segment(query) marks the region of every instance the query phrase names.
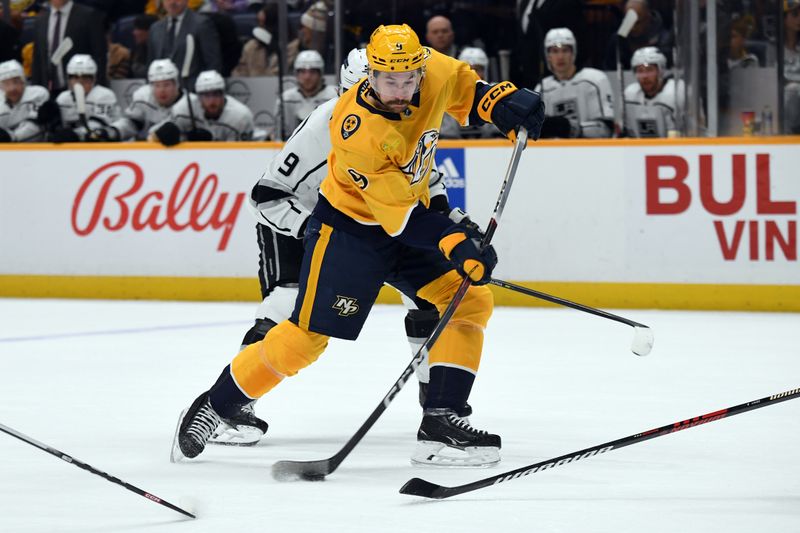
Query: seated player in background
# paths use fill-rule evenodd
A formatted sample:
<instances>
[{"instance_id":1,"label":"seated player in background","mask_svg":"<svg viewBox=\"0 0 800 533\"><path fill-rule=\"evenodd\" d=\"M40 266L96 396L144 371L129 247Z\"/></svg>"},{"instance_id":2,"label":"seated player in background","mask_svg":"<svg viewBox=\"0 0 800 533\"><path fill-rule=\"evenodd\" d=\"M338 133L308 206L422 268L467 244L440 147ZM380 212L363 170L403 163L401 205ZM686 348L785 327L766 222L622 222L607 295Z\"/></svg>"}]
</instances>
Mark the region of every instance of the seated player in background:
<instances>
[{"instance_id":1,"label":"seated player in background","mask_svg":"<svg viewBox=\"0 0 800 533\"><path fill-rule=\"evenodd\" d=\"M249 108L234 98L225 94L225 80L218 72L211 70L200 73L195 83L196 94L188 93L174 105L165 124L159 127L157 135L162 138L162 128L173 126L179 131L180 139L191 141L247 141L253 138L254 126L253 115ZM190 101L192 107L190 112Z\"/></svg>"},{"instance_id":2,"label":"seated player in background","mask_svg":"<svg viewBox=\"0 0 800 533\"><path fill-rule=\"evenodd\" d=\"M98 140L98 136L92 133L96 130L102 131L113 123L120 115L120 111L115 93L107 88L96 84L97 72L97 65L91 56L86 54L75 54L67 64L68 89L60 93L56 100L61 116L61 127L56 128L49 139L55 142L73 142ZM82 87L85 95L85 116L79 112L75 91L78 84Z\"/></svg>"},{"instance_id":3,"label":"seated player in background","mask_svg":"<svg viewBox=\"0 0 800 533\"><path fill-rule=\"evenodd\" d=\"M683 112L685 95L683 82L678 83L670 76L666 75L666 58L657 47L644 47L635 51L631 60L632 68L638 81L627 86L624 92L624 98L626 122L625 127L627 136L642 138L653 137L665 137L677 135L678 129L677 120L678 114Z\"/></svg>"},{"instance_id":4,"label":"seated player in background","mask_svg":"<svg viewBox=\"0 0 800 533\"><path fill-rule=\"evenodd\" d=\"M44 87L27 84L22 65L15 59L0 63L0 96L4 95L0 100L0 143L9 142L35 142L44 140L45 129L38 123L38 109L49 100L49 92Z\"/></svg>"},{"instance_id":5,"label":"seated player in background","mask_svg":"<svg viewBox=\"0 0 800 533\"><path fill-rule=\"evenodd\" d=\"M608 78L602 71L591 68L578 69L576 65L577 47L576 40L572 32L567 28L554 28L546 34L544 42L548 67L553 74L547 77L534 90L541 92L547 111L547 116L542 132L542 138L606 138L612 136L614 115L613 108L613 96Z\"/></svg>"}]
</instances>

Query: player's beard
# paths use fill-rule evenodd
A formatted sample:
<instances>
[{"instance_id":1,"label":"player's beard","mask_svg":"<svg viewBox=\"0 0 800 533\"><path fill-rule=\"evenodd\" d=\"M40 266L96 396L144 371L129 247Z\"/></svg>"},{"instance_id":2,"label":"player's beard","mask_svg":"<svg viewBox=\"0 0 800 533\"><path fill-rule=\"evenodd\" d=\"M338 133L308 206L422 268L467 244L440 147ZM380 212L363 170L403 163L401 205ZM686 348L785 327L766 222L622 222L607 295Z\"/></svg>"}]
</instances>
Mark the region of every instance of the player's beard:
<instances>
[{"instance_id":1,"label":"player's beard","mask_svg":"<svg viewBox=\"0 0 800 533\"><path fill-rule=\"evenodd\" d=\"M395 99L384 103L389 109L395 112L400 113L406 110L410 104L410 100Z\"/></svg>"}]
</instances>

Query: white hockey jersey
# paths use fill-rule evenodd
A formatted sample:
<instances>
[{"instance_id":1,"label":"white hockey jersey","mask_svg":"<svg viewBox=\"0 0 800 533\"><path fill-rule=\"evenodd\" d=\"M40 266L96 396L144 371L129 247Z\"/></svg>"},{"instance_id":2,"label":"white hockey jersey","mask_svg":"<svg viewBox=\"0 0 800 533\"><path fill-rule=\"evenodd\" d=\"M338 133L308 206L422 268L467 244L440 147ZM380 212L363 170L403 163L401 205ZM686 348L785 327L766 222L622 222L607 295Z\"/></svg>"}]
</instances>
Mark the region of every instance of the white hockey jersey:
<instances>
[{"instance_id":1,"label":"white hockey jersey","mask_svg":"<svg viewBox=\"0 0 800 533\"><path fill-rule=\"evenodd\" d=\"M626 123L626 130L630 136L643 138L662 137L667 137L670 131L679 129L676 121L678 113L682 113L685 108L683 82L676 83L674 79L670 78L665 81L661 91L652 98L646 97L638 82L628 85L624 92Z\"/></svg>"},{"instance_id":2,"label":"white hockey jersey","mask_svg":"<svg viewBox=\"0 0 800 533\"><path fill-rule=\"evenodd\" d=\"M39 107L49 99L49 92L44 87L33 85L27 85L17 105L11 105L4 96L0 100L0 127L8 131L15 142L34 142L43 140L44 132L36 121Z\"/></svg>"},{"instance_id":3,"label":"white hockey jersey","mask_svg":"<svg viewBox=\"0 0 800 533\"><path fill-rule=\"evenodd\" d=\"M309 97L305 97L299 88L295 87L288 89L283 92L283 107L286 117L284 123L285 127L284 131L287 135L295 130L300 123L314 111L317 107L331 99L337 97L337 91L335 87L331 86L323 85L319 92ZM281 102L279 98L275 104L275 124L274 129L271 133L271 139L276 140L281 140Z\"/></svg>"},{"instance_id":4,"label":"white hockey jersey","mask_svg":"<svg viewBox=\"0 0 800 533\"><path fill-rule=\"evenodd\" d=\"M614 119L612 90L608 78L602 71L591 68L583 68L568 80L558 80L552 75L545 78L534 90L542 94L547 116L562 116L570 120L574 137L595 138L608 137L612 136L612 127Z\"/></svg>"},{"instance_id":5,"label":"white hockey jersey","mask_svg":"<svg viewBox=\"0 0 800 533\"><path fill-rule=\"evenodd\" d=\"M252 112L247 106L230 96L225 96L225 105L218 119L211 119L206 116L197 95L190 94L196 127L206 129L212 133L214 141L246 141L252 139L254 130L254 121ZM193 126L186 97L184 96L175 104L170 112L170 120L174 122L184 134L192 130Z\"/></svg>"},{"instance_id":6,"label":"white hockey jersey","mask_svg":"<svg viewBox=\"0 0 800 533\"><path fill-rule=\"evenodd\" d=\"M327 159L332 146L330 138L329 124L338 96L317 107L294 131L281 150L271 161L268 167L252 190L249 204L258 222L265 225L279 233L301 239L300 230L318 202L318 191L320 184L327 174ZM445 183L435 166L430 175L430 197L446 194Z\"/></svg>"},{"instance_id":7,"label":"white hockey jersey","mask_svg":"<svg viewBox=\"0 0 800 533\"><path fill-rule=\"evenodd\" d=\"M115 93L106 87L95 85L86 96L86 116L89 129L94 129L111 125L120 115L120 111ZM60 110L63 126L69 128L74 129L81 139L85 138L87 133L86 129L81 123L73 94L70 90L66 90L57 96L56 102Z\"/></svg>"},{"instance_id":8,"label":"white hockey jersey","mask_svg":"<svg viewBox=\"0 0 800 533\"><path fill-rule=\"evenodd\" d=\"M145 139L151 133L154 126L158 125L168 118L172 106L161 106L155 99L151 85L146 84L136 90L133 94L131 104L125 109L122 117L111 125L119 132L119 140L123 141L136 138Z\"/></svg>"}]
</instances>

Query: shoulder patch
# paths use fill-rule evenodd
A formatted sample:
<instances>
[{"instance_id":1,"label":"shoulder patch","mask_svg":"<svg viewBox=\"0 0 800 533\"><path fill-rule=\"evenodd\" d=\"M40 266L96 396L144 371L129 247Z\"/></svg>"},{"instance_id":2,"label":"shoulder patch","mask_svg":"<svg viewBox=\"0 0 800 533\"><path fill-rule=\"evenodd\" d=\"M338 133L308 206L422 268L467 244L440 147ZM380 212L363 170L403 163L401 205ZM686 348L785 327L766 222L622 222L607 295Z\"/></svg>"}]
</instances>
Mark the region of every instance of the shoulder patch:
<instances>
[{"instance_id":1,"label":"shoulder patch","mask_svg":"<svg viewBox=\"0 0 800 533\"><path fill-rule=\"evenodd\" d=\"M342 123L341 129L341 133L342 137L346 140L356 132L360 126L361 120L359 116L355 114L348 114L344 119Z\"/></svg>"}]
</instances>

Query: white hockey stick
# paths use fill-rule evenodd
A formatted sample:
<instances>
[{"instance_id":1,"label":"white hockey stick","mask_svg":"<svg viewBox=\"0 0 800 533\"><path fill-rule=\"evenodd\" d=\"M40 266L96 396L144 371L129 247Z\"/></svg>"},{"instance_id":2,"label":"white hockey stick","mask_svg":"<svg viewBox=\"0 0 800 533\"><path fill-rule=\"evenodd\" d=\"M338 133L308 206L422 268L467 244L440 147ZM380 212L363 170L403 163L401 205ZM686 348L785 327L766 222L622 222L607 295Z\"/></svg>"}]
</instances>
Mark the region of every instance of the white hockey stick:
<instances>
[{"instance_id":1,"label":"white hockey stick","mask_svg":"<svg viewBox=\"0 0 800 533\"><path fill-rule=\"evenodd\" d=\"M62 62L65 55L71 50L73 46L73 42L71 37L67 36L63 40L52 54L51 59L52 64L60 68Z\"/></svg>"},{"instance_id":2,"label":"white hockey stick","mask_svg":"<svg viewBox=\"0 0 800 533\"><path fill-rule=\"evenodd\" d=\"M278 92L280 121L276 129L281 138L281 140L286 138L284 115L284 101L283 94L284 90L283 81L284 71L281 52L278 52L278 62L279 70L278 77L279 87ZM252 36L266 46L268 49L272 41L272 34L265 29L260 27L254 27L252 31Z\"/></svg>"},{"instance_id":3,"label":"white hockey stick","mask_svg":"<svg viewBox=\"0 0 800 533\"><path fill-rule=\"evenodd\" d=\"M80 82L76 82L72 88L72 92L74 97L81 125L87 130L87 136L90 129L88 123L86 112L86 96L84 87Z\"/></svg>"},{"instance_id":4,"label":"white hockey stick","mask_svg":"<svg viewBox=\"0 0 800 533\"><path fill-rule=\"evenodd\" d=\"M638 13L630 8L626 13L624 18L617 32L616 54L617 70L617 75L620 92L621 118L621 123L619 127L620 134L624 134L626 123L625 101L624 92L625 88L624 83L621 56L621 50L622 40L627 38L631 30L638 20Z\"/></svg>"},{"instance_id":5,"label":"white hockey stick","mask_svg":"<svg viewBox=\"0 0 800 533\"><path fill-rule=\"evenodd\" d=\"M197 129L192 103L190 96L191 94L188 85L188 79L195 48L195 44L193 35L187 33L186 40L186 51L182 67L181 74L183 85L185 91L190 118L193 131Z\"/></svg>"}]
</instances>

